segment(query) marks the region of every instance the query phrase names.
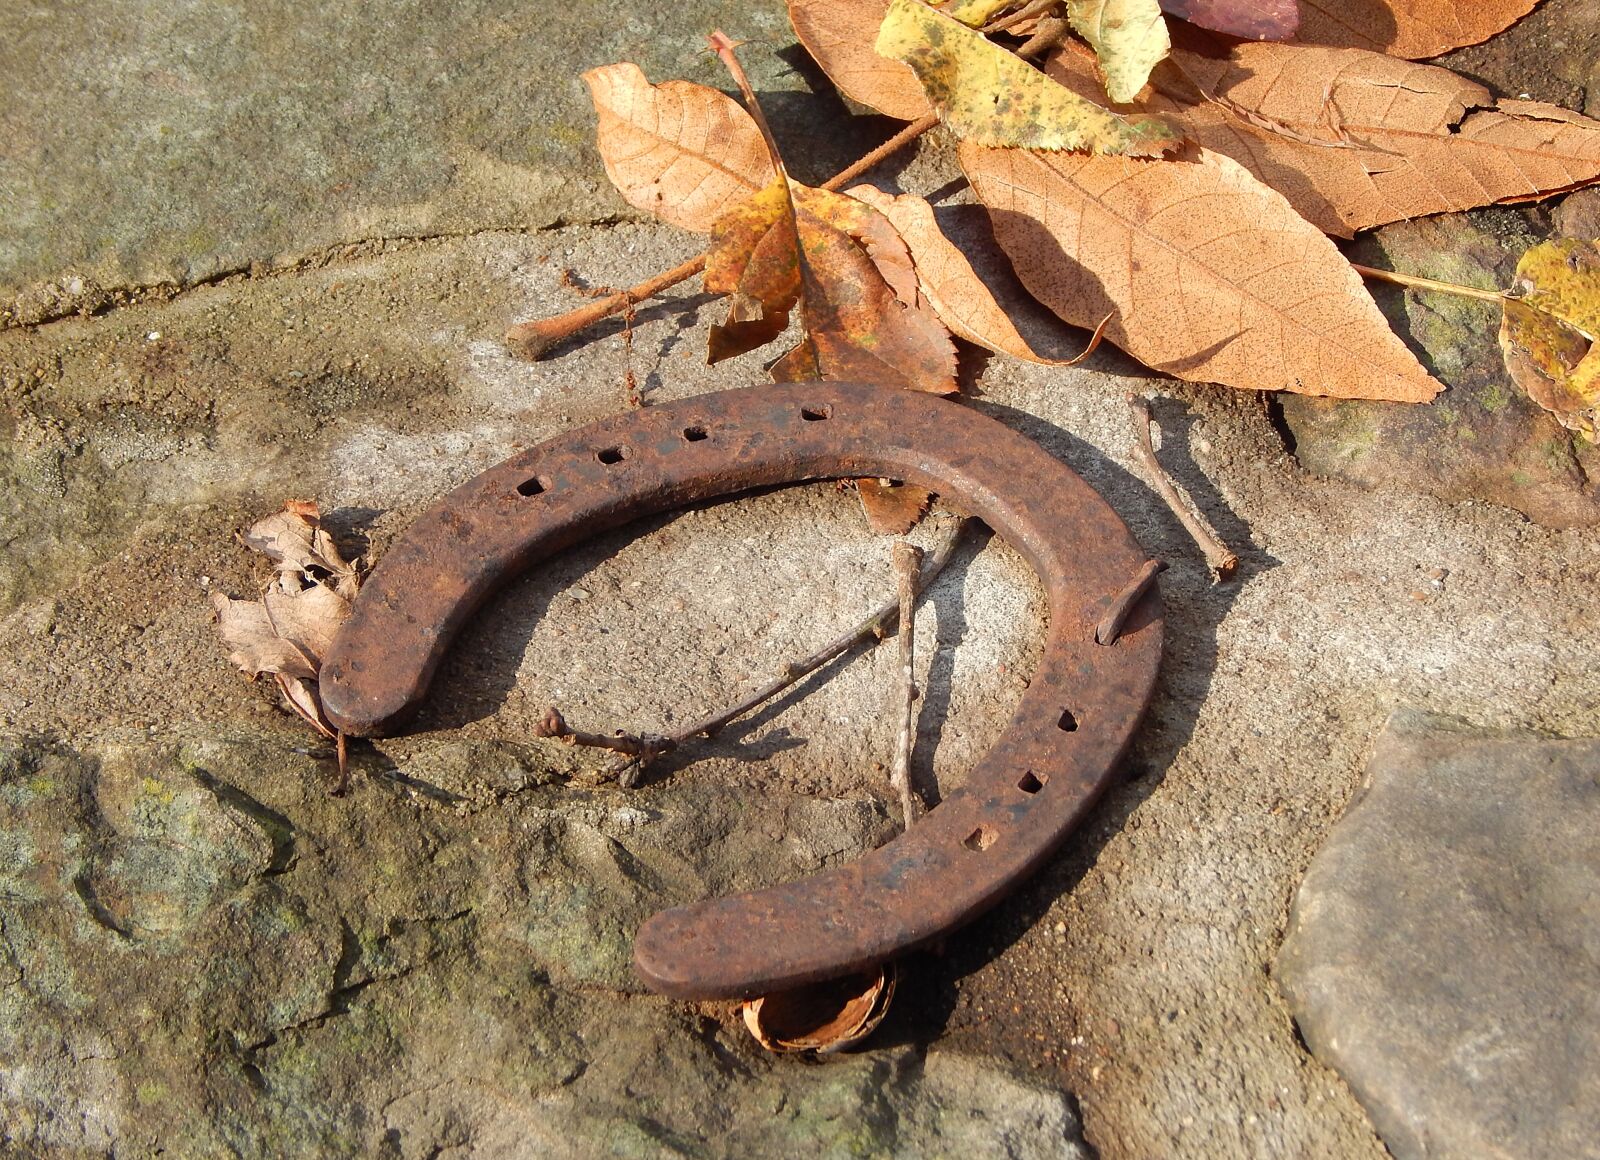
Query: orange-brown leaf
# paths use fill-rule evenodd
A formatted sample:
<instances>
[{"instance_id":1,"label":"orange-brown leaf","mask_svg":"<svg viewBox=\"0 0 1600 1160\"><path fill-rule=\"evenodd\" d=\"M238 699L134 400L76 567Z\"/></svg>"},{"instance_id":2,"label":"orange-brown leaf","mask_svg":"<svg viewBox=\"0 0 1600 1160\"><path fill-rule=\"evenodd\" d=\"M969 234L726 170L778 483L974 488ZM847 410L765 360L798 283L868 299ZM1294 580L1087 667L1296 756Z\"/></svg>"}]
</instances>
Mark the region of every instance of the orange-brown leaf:
<instances>
[{"instance_id":1,"label":"orange-brown leaf","mask_svg":"<svg viewBox=\"0 0 1600 1160\"><path fill-rule=\"evenodd\" d=\"M930 115L934 110L914 72L905 64L878 55L873 48L881 24L889 6L889 0L788 0L790 19L799 40L841 92L856 101L897 119L911 121Z\"/></svg>"},{"instance_id":2,"label":"orange-brown leaf","mask_svg":"<svg viewBox=\"0 0 1600 1160\"><path fill-rule=\"evenodd\" d=\"M730 296L728 320L711 328L708 361L712 364L767 344L787 328L790 311L800 296L801 280L794 213L787 181L781 174L764 189L728 210L713 227L703 282L706 291Z\"/></svg>"},{"instance_id":3,"label":"orange-brown leaf","mask_svg":"<svg viewBox=\"0 0 1600 1160\"><path fill-rule=\"evenodd\" d=\"M880 535L904 535L917 525L929 509L933 496L928 490L913 485L869 477L857 481L858 492L863 510L872 531Z\"/></svg>"},{"instance_id":4,"label":"orange-brown leaf","mask_svg":"<svg viewBox=\"0 0 1600 1160\"><path fill-rule=\"evenodd\" d=\"M1600 123L1553 106L1524 101L1494 100L1486 88L1442 68L1415 64L1366 51L1277 44L1242 44L1221 56L1180 49L1172 57L1189 84L1167 72L1145 106L1181 121L1187 136L1211 150L1229 155L1286 196L1305 217L1327 232L1342 235L1400 219L1540 196L1600 178ZM1051 68L1081 70L1083 66L1061 54Z\"/></svg>"},{"instance_id":5,"label":"orange-brown leaf","mask_svg":"<svg viewBox=\"0 0 1600 1160\"><path fill-rule=\"evenodd\" d=\"M1115 311L1106 336L1151 367L1188 379L1249 388L1345 397L1424 401L1442 389L1387 325L1356 274L1324 235L1299 216L1285 199L1226 157L1192 148L1175 160L1162 162L984 148L962 143L960 162L994 218L997 236L1029 291L1069 322L1088 327Z\"/></svg>"},{"instance_id":6,"label":"orange-brown leaf","mask_svg":"<svg viewBox=\"0 0 1600 1160\"><path fill-rule=\"evenodd\" d=\"M849 189L850 195L873 206L889 220L911 250L922 295L952 333L989 350L1048 365L1073 363L1076 354L1052 357L1038 349L1018 327L1022 323L1046 351L1082 345L1081 340L1028 296L1008 271L997 271L987 255L967 252L946 233L929 202L911 193L893 196L867 185ZM965 210L982 217L982 211L975 206L949 207L949 215ZM974 266L975 258L986 267L987 281ZM992 232L984 228L979 239L992 243Z\"/></svg>"},{"instance_id":7,"label":"orange-brown leaf","mask_svg":"<svg viewBox=\"0 0 1600 1160\"><path fill-rule=\"evenodd\" d=\"M628 203L678 227L704 233L733 205L762 189L773 179L774 169L762 137L752 118L737 102L711 88L675 80L652 86L637 65L621 63L592 69L583 74L599 116L598 147L608 175Z\"/></svg>"},{"instance_id":8,"label":"orange-brown leaf","mask_svg":"<svg viewBox=\"0 0 1600 1160\"><path fill-rule=\"evenodd\" d=\"M1478 43L1506 28L1533 9L1539 0L1300 0L1301 15L1298 39L1305 43L1367 49L1409 59L1433 57L1454 48Z\"/></svg>"}]
</instances>

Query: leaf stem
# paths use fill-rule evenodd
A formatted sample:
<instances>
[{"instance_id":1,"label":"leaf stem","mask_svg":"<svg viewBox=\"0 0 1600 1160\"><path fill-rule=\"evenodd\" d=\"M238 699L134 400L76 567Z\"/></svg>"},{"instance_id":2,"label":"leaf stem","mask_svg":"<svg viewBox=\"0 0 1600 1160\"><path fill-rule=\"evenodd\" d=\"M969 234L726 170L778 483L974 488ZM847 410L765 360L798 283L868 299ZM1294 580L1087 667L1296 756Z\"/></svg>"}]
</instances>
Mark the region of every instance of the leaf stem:
<instances>
[{"instance_id":1,"label":"leaf stem","mask_svg":"<svg viewBox=\"0 0 1600 1160\"><path fill-rule=\"evenodd\" d=\"M707 256L701 254L632 287L560 315L519 323L508 330L504 339L511 354L531 361L538 361L560 344L591 326L702 272ZM822 189L837 191L937 125L938 117L931 115L907 125L887 141L871 151L823 184Z\"/></svg>"},{"instance_id":2,"label":"leaf stem","mask_svg":"<svg viewBox=\"0 0 1600 1160\"><path fill-rule=\"evenodd\" d=\"M713 31L708 38L708 45L724 64L741 93L746 108L755 122L765 142L773 164L778 173L786 177L786 171L780 152L760 104L735 51L744 42L735 42L719 29Z\"/></svg>"},{"instance_id":3,"label":"leaf stem","mask_svg":"<svg viewBox=\"0 0 1600 1160\"><path fill-rule=\"evenodd\" d=\"M1382 281L1410 288L1428 290L1502 304L1508 299L1504 292L1483 290L1478 288L1351 263L1353 268L1362 276L1372 280Z\"/></svg>"}]
</instances>

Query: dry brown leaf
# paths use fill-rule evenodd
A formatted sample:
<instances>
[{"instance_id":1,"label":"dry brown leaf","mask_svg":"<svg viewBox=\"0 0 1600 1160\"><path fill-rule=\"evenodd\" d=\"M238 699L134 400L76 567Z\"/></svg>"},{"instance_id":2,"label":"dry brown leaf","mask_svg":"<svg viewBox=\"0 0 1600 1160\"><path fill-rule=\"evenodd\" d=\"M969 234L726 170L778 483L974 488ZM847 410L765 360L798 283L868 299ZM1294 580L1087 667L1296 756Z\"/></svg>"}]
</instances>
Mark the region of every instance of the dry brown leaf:
<instances>
[{"instance_id":1,"label":"dry brown leaf","mask_svg":"<svg viewBox=\"0 0 1600 1160\"><path fill-rule=\"evenodd\" d=\"M788 0L789 17L799 40L839 90L852 99L891 117L910 122L929 115L934 111L913 71L905 64L878 56L873 46L890 0Z\"/></svg>"},{"instance_id":2,"label":"dry brown leaf","mask_svg":"<svg viewBox=\"0 0 1600 1160\"><path fill-rule=\"evenodd\" d=\"M1297 39L1308 44L1361 48L1409 59L1433 57L1454 48L1476 44L1505 29L1532 10L1539 0L1300 0L1301 18Z\"/></svg>"},{"instance_id":3,"label":"dry brown leaf","mask_svg":"<svg viewBox=\"0 0 1600 1160\"><path fill-rule=\"evenodd\" d=\"M1530 248L1519 261L1514 286L1503 307L1500 342L1510 376L1537 404L1552 412L1562 424L1595 443L1600 419L1600 286L1600 241L1559 238Z\"/></svg>"},{"instance_id":4,"label":"dry brown leaf","mask_svg":"<svg viewBox=\"0 0 1600 1160\"><path fill-rule=\"evenodd\" d=\"M1299 8L1295 0L1160 0L1163 10L1200 27L1251 40L1282 40L1294 35L1300 24Z\"/></svg>"},{"instance_id":5,"label":"dry brown leaf","mask_svg":"<svg viewBox=\"0 0 1600 1160\"><path fill-rule=\"evenodd\" d=\"M352 600L359 585L358 565L343 558L332 537L320 523L320 513L315 503L290 500L284 510L259 520L242 534L243 543L268 556L280 572L303 573L316 580L328 580L341 596Z\"/></svg>"},{"instance_id":6,"label":"dry brown leaf","mask_svg":"<svg viewBox=\"0 0 1600 1160\"><path fill-rule=\"evenodd\" d=\"M829 980L745 1002L740 1010L748 1030L765 1049L777 1053L811 1051L823 1054L839 1051L865 1039L882 1021L893 998L896 983L895 968L891 965L836 980Z\"/></svg>"},{"instance_id":7,"label":"dry brown leaf","mask_svg":"<svg viewBox=\"0 0 1600 1160\"><path fill-rule=\"evenodd\" d=\"M1146 364L1185 379L1249 388L1345 397L1424 402L1442 389L1387 325L1359 278L1326 237L1297 214L1287 201L1228 158L1192 147L1173 161L1151 162L1122 158L989 149L962 143L960 162L993 217L997 236L1029 291L1071 324L1088 327L1115 311L1106 336Z\"/></svg>"},{"instance_id":8,"label":"dry brown leaf","mask_svg":"<svg viewBox=\"0 0 1600 1160\"><path fill-rule=\"evenodd\" d=\"M1087 150L1136 156L1156 156L1175 148L1181 139L1162 119L1145 116L1122 116L1107 109L1085 95L1062 86L1014 54L965 25L916 0L892 0L875 44L881 54L910 63L946 125L961 139L987 145L1048 150Z\"/></svg>"},{"instance_id":9,"label":"dry brown leaf","mask_svg":"<svg viewBox=\"0 0 1600 1160\"><path fill-rule=\"evenodd\" d=\"M599 116L598 147L608 175L628 203L673 225L704 234L732 205L764 188L775 176L762 136L750 116L737 102L716 90L676 79L653 86L635 64L621 63L588 70L584 75Z\"/></svg>"},{"instance_id":10,"label":"dry brown leaf","mask_svg":"<svg viewBox=\"0 0 1600 1160\"><path fill-rule=\"evenodd\" d=\"M301 580L288 574L280 574L264 595L262 603L275 633L314 660L316 666L329 650L336 634L350 613L350 601L333 589L321 583L302 584Z\"/></svg>"},{"instance_id":11,"label":"dry brown leaf","mask_svg":"<svg viewBox=\"0 0 1600 1160\"><path fill-rule=\"evenodd\" d=\"M1486 88L1442 68L1415 64L1366 51L1277 44L1240 44L1224 55L1209 55L1179 47L1144 106L1179 121L1189 137L1213 151L1229 155L1286 196L1301 214L1328 233L1342 235L1405 218L1535 197L1594 181L1600 174L1600 123L1548 104L1494 99ZM1083 71L1085 66L1064 53L1049 62L1053 75ZM1176 65L1207 100L1177 96L1190 86L1166 71Z\"/></svg>"},{"instance_id":12,"label":"dry brown leaf","mask_svg":"<svg viewBox=\"0 0 1600 1160\"><path fill-rule=\"evenodd\" d=\"M316 676L319 660L278 634L264 605L259 602L232 599L220 593L212 593L212 602L216 613L219 633L230 650L228 660L251 676L266 672L310 679Z\"/></svg>"},{"instance_id":13,"label":"dry brown leaf","mask_svg":"<svg viewBox=\"0 0 1600 1160\"><path fill-rule=\"evenodd\" d=\"M275 679L286 708L330 740L338 736L322 711L315 682L278 672Z\"/></svg>"},{"instance_id":14,"label":"dry brown leaf","mask_svg":"<svg viewBox=\"0 0 1600 1160\"><path fill-rule=\"evenodd\" d=\"M905 535L923 518L931 504L934 494L925 489L897 481L869 477L857 480L858 492L863 510L872 531L880 535Z\"/></svg>"},{"instance_id":15,"label":"dry brown leaf","mask_svg":"<svg viewBox=\"0 0 1600 1160\"><path fill-rule=\"evenodd\" d=\"M932 206L924 199L913 194L890 195L870 186L858 186L847 191L851 196L872 206L885 216L910 249L922 295L952 333L989 350L1048 365L1071 365L1085 356L1050 357L1028 341L1018 324L1028 325L1028 333L1048 340L1040 345L1049 350L1079 342L1052 316L1041 310L1011 277L998 276L992 270L987 281L972 264L975 258L992 268L988 253L969 256L942 228ZM992 230L978 231L979 240L992 242ZM952 214L968 209L975 214L983 214L977 207L952 207ZM997 296L996 285L1004 295L1005 305ZM1045 315L1047 322L1034 316Z\"/></svg>"}]
</instances>

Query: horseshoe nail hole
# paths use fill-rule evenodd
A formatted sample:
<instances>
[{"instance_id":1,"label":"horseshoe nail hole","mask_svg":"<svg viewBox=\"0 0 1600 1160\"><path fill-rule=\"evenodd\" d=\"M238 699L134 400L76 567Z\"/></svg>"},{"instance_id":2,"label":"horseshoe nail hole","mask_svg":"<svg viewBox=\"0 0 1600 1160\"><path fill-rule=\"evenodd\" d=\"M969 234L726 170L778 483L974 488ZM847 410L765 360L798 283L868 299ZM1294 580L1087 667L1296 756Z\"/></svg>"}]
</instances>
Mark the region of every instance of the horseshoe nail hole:
<instances>
[{"instance_id":1,"label":"horseshoe nail hole","mask_svg":"<svg viewBox=\"0 0 1600 1160\"><path fill-rule=\"evenodd\" d=\"M599 450L596 454L597 459L601 464L614 465L630 457L630 450L624 446L614 446Z\"/></svg>"},{"instance_id":2,"label":"horseshoe nail hole","mask_svg":"<svg viewBox=\"0 0 1600 1160\"><path fill-rule=\"evenodd\" d=\"M818 406L802 407L801 418L806 421L821 421L831 418L832 410L831 405L822 405Z\"/></svg>"},{"instance_id":3,"label":"horseshoe nail hole","mask_svg":"<svg viewBox=\"0 0 1600 1160\"><path fill-rule=\"evenodd\" d=\"M1078 728L1078 721L1074 714L1069 710L1064 709L1057 723L1057 727L1062 731L1067 732L1075 732Z\"/></svg>"},{"instance_id":4,"label":"horseshoe nail hole","mask_svg":"<svg viewBox=\"0 0 1600 1160\"><path fill-rule=\"evenodd\" d=\"M703 441L709 437L709 433L706 427L701 425L694 425L685 428L682 433L683 439L690 442Z\"/></svg>"},{"instance_id":5,"label":"horseshoe nail hole","mask_svg":"<svg viewBox=\"0 0 1600 1160\"><path fill-rule=\"evenodd\" d=\"M980 825L962 841L964 847L971 851L980 852L989 848L994 842L998 836L997 831L988 826Z\"/></svg>"},{"instance_id":6,"label":"horseshoe nail hole","mask_svg":"<svg viewBox=\"0 0 1600 1160\"><path fill-rule=\"evenodd\" d=\"M1017 784L1019 789L1026 794L1036 794L1042 790L1048 781L1048 776L1039 777L1030 771L1025 772Z\"/></svg>"},{"instance_id":7,"label":"horseshoe nail hole","mask_svg":"<svg viewBox=\"0 0 1600 1160\"><path fill-rule=\"evenodd\" d=\"M532 497L547 491L552 485L548 479L540 477L532 477L519 484L516 489L519 494L526 497Z\"/></svg>"}]
</instances>

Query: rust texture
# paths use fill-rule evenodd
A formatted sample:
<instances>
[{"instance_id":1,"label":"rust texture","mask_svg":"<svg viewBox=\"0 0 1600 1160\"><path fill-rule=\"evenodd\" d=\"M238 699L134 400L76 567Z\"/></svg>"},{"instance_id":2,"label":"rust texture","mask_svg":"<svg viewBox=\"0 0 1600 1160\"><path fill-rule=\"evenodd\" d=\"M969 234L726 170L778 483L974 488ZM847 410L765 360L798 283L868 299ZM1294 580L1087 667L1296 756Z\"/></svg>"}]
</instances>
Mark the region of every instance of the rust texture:
<instances>
[{"instance_id":1,"label":"rust texture","mask_svg":"<svg viewBox=\"0 0 1600 1160\"><path fill-rule=\"evenodd\" d=\"M1145 555L1117 515L1081 478L1028 439L965 406L918 392L840 383L796 383L716 393L602 420L524 452L464 484L420 518L373 570L321 671L320 687L329 719L348 734L368 736L398 728L424 697L437 666L464 623L496 589L531 565L596 534L642 516L760 486L827 478L888 477L927 488L981 517L1037 571L1047 592L1050 621L1042 659L1007 729L959 788L907 832L853 863L784 885L665 910L644 923L635 940L635 968L650 988L685 999L747 998L867 969L947 934L990 908L1049 857L1106 787L1151 696L1162 649L1159 599ZM1095 626L1113 612L1122 614L1114 643L1097 644ZM1130 583L1144 590L1130 607Z\"/></svg>"}]
</instances>

